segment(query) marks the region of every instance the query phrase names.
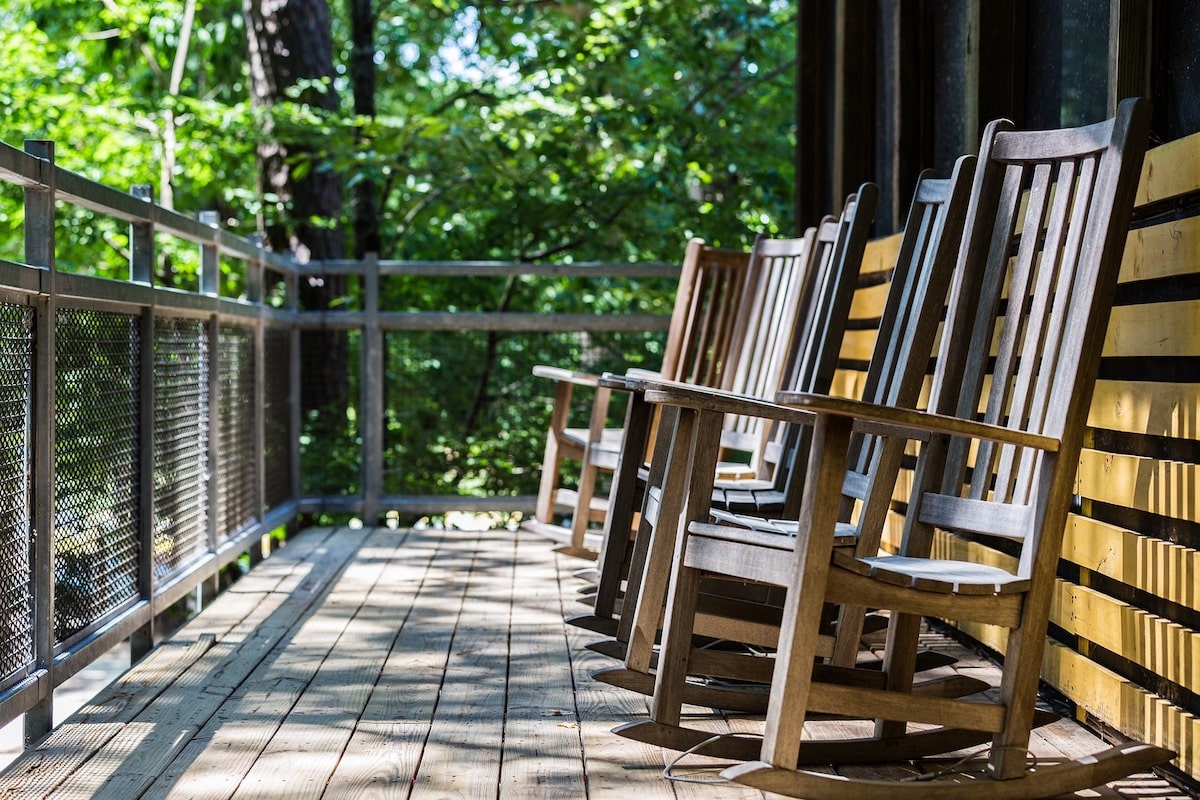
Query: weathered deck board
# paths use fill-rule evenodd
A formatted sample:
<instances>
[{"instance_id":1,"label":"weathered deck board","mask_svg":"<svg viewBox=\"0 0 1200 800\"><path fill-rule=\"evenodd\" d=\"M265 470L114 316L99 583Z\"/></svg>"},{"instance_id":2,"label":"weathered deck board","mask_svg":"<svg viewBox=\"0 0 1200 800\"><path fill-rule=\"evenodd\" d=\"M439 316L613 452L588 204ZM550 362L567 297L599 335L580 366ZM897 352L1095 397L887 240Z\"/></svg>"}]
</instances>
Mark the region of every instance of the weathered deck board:
<instances>
[{"instance_id":1,"label":"weathered deck board","mask_svg":"<svg viewBox=\"0 0 1200 800\"><path fill-rule=\"evenodd\" d=\"M610 728L646 716L647 699L590 680L588 672L609 662L582 646L595 635L563 624L563 617L578 610L574 559L554 555L547 542L526 533L378 529L305 532L262 564L0 775L0 795L15 797L228 800L243 798L628 798L643 800L763 796L743 787L667 782L660 773L673 753L614 736ZM1073 723L1059 722L1036 740L1032 749L1045 758L1100 749L1100 743ZM761 722L689 707L689 723L718 732L756 732ZM1152 777L1143 775L1091 796L1184 798ZM996 671L986 661L963 650L957 669L985 678ZM719 761L690 758L679 771L686 774Z\"/></svg>"}]
</instances>

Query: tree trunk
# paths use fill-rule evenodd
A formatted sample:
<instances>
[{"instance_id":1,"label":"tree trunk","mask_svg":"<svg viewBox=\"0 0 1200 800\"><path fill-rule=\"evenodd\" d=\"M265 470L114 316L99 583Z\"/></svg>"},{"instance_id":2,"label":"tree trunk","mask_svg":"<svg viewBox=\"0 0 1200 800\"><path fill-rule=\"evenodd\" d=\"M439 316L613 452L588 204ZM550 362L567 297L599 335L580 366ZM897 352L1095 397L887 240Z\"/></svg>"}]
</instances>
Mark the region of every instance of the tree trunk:
<instances>
[{"instance_id":1,"label":"tree trunk","mask_svg":"<svg viewBox=\"0 0 1200 800\"><path fill-rule=\"evenodd\" d=\"M352 44L349 66L355 116L373 119L376 114L376 86L375 43L374 39L376 18L372 8L372 0L348 0ZM355 186L352 199L353 249L356 258L362 258L368 253L381 253L381 246L376 183L371 178L362 178ZM356 134L359 142L365 142L361 127Z\"/></svg>"},{"instance_id":2,"label":"tree trunk","mask_svg":"<svg viewBox=\"0 0 1200 800\"><path fill-rule=\"evenodd\" d=\"M304 80L326 80L325 90L310 88L301 93L297 101L331 111L339 105L332 86L333 70L330 13L327 0L243 0L250 60L252 99L261 108L292 101L286 91ZM299 260L339 259L344 256L343 232L339 223L343 207L343 179L337 172L318 168L321 148L319 141L273 141L269 137L258 149L261 194L276 195L287 212L276 219L260 218L260 226L275 251L295 251ZM346 407L348 400L348 345L344 332L307 332L302 340L303 408L307 411ZM312 310L326 309L346 292L346 279L337 275L300 281L299 300L302 308ZM297 178L289 164L306 160L312 158L311 166Z\"/></svg>"}]
</instances>

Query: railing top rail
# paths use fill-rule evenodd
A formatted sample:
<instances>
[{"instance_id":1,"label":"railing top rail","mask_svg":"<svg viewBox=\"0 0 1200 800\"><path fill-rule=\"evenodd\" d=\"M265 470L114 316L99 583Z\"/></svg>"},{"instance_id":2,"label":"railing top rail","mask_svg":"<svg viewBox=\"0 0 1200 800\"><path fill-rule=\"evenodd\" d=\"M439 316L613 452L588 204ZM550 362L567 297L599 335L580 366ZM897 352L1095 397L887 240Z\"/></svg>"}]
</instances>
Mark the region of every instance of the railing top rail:
<instances>
[{"instance_id":1,"label":"railing top rail","mask_svg":"<svg viewBox=\"0 0 1200 800\"><path fill-rule=\"evenodd\" d=\"M247 239L171 209L164 208L151 200L145 200L57 166L51 170L48 162L0 141L0 179L24 187L53 187L58 196L76 205L131 223L151 223L163 232L197 244L215 246L221 251L283 273L295 273L296 265L290 256L272 252Z\"/></svg>"},{"instance_id":2,"label":"railing top rail","mask_svg":"<svg viewBox=\"0 0 1200 800\"><path fill-rule=\"evenodd\" d=\"M379 274L445 277L504 277L521 275L597 277L676 278L681 267L676 263L633 263L611 262L547 263L492 261L418 261L384 260L377 262ZM310 262L296 266L299 275L362 274L370 261L326 260Z\"/></svg>"}]
</instances>

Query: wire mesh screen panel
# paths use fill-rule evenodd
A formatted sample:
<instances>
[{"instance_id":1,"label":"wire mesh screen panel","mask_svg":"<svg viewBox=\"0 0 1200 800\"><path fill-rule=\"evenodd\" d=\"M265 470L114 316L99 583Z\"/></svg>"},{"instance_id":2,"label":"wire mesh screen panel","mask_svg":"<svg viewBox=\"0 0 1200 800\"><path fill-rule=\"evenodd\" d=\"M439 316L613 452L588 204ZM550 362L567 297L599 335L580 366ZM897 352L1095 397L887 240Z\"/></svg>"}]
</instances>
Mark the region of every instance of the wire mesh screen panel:
<instances>
[{"instance_id":1,"label":"wire mesh screen panel","mask_svg":"<svg viewBox=\"0 0 1200 800\"><path fill-rule=\"evenodd\" d=\"M206 323L200 320L155 318L154 366L155 406L154 457L154 521L153 554L155 574L159 580L171 577L209 549L208 542L209 349Z\"/></svg>"},{"instance_id":2,"label":"wire mesh screen panel","mask_svg":"<svg viewBox=\"0 0 1200 800\"><path fill-rule=\"evenodd\" d=\"M306 495L354 495L361 491L361 449L358 417L359 397L360 331L307 330L301 332L301 389L302 417L301 446L302 492Z\"/></svg>"},{"instance_id":3,"label":"wire mesh screen panel","mask_svg":"<svg viewBox=\"0 0 1200 800\"><path fill-rule=\"evenodd\" d=\"M264 414L265 505L269 509L274 508L292 499L292 434L290 429L291 329L279 327L267 327L264 331Z\"/></svg>"},{"instance_id":4,"label":"wire mesh screen panel","mask_svg":"<svg viewBox=\"0 0 1200 800\"><path fill-rule=\"evenodd\" d=\"M655 368L660 364L663 333L551 333L466 331L395 332L385 335L384 493L411 495L536 495L546 428L553 403L554 384L530 374L534 364L557 365L597 372L622 371L631 366ZM622 413L618 398L614 398L614 413Z\"/></svg>"},{"instance_id":5,"label":"wire mesh screen panel","mask_svg":"<svg viewBox=\"0 0 1200 800\"><path fill-rule=\"evenodd\" d=\"M32 594L30 552L32 527L28 465L31 448L31 416L29 399L32 395L33 315L30 308L0 302L0 587L0 681L21 670L33 661L33 643Z\"/></svg>"},{"instance_id":6,"label":"wire mesh screen panel","mask_svg":"<svg viewBox=\"0 0 1200 800\"><path fill-rule=\"evenodd\" d=\"M252 328L223 323L219 329L218 353L220 397L217 484L217 534L219 540L223 540L255 521L258 511L255 458L254 332Z\"/></svg>"},{"instance_id":7,"label":"wire mesh screen panel","mask_svg":"<svg viewBox=\"0 0 1200 800\"><path fill-rule=\"evenodd\" d=\"M56 319L55 554L55 637L60 642L84 629L137 596L139 472L139 362L140 342L138 318L123 314L60 307Z\"/></svg>"}]
</instances>

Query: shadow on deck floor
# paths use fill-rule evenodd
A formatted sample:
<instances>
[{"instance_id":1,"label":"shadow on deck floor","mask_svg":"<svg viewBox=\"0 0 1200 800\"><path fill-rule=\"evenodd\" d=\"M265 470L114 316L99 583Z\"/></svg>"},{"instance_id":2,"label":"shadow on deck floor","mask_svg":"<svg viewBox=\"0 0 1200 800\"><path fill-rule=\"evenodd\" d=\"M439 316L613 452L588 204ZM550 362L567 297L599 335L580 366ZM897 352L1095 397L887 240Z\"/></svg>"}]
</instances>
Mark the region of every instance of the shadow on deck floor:
<instances>
[{"instance_id":1,"label":"shadow on deck floor","mask_svg":"<svg viewBox=\"0 0 1200 800\"><path fill-rule=\"evenodd\" d=\"M611 727L645 717L647 700L589 680L588 671L611 663L582 647L592 635L563 624L564 616L578 612L573 573L582 563L552 553L549 543L528 533L377 529L306 530L253 571L0 774L0 795L36 798L331 798L388 797L734 798L762 796L742 787L668 782L660 773L672 754L613 735ZM1046 755L1101 750L1102 744L1071 722L1050 725L1035 746ZM1090 796L1185 798L1162 782L1143 775ZM755 731L758 722L694 708L692 721L720 731ZM991 665L960 647L959 669L987 678Z\"/></svg>"}]
</instances>

